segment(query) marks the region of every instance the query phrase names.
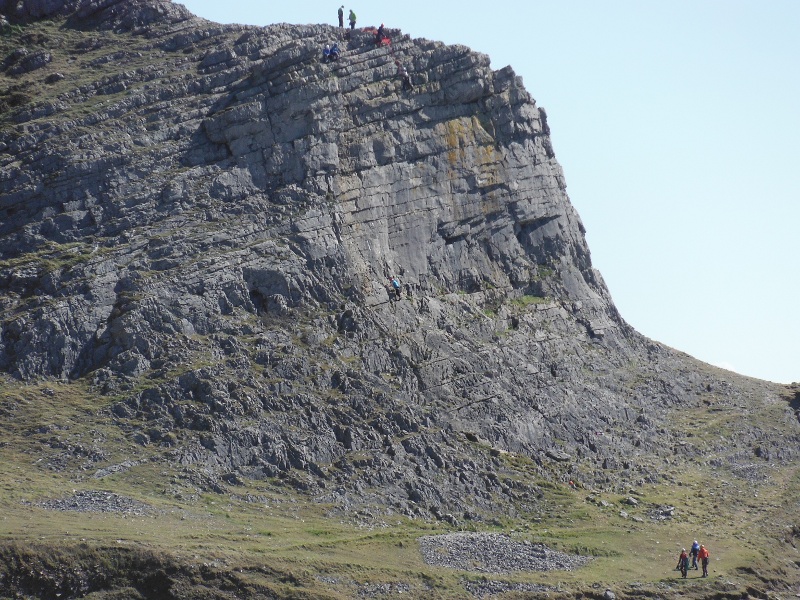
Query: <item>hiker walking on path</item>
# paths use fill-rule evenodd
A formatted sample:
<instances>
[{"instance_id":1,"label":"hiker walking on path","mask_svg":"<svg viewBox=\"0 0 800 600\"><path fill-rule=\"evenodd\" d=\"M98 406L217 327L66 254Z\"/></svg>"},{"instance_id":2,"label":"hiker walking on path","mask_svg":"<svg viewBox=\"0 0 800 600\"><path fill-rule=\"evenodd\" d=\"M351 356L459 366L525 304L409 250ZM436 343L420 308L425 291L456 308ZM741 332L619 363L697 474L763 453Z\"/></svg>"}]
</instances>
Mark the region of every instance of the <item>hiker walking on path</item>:
<instances>
[{"instance_id":1,"label":"hiker walking on path","mask_svg":"<svg viewBox=\"0 0 800 600\"><path fill-rule=\"evenodd\" d=\"M338 10L338 23L339 28L343 28L344 24L344 5L342 5Z\"/></svg>"},{"instance_id":2,"label":"hiker walking on path","mask_svg":"<svg viewBox=\"0 0 800 600\"><path fill-rule=\"evenodd\" d=\"M700 545L696 539L690 549L690 554L692 562L691 561L691 566L694 570L698 570L698 553L700 549Z\"/></svg>"},{"instance_id":3,"label":"hiker walking on path","mask_svg":"<svg viewBox=\"0 0 800 600\"><path fill-rule=\"evenodd\" d=\"M412 292L412 287L410 283L406 283L405 286L406 293L408 301L409 300L411 300L413 295Z\"/></svg>"},{"instance_id":4,"label":"hiker walking on path","mask_svg":"<svg viewBox=\"0 0 800 600\"><path fill-rule=\"evenodd\" d=\"M700 559L702 567L702 577L708 577L708 572L709 552L704 545L700 545L698 553L698 558Z\"/></svg>"},{"instance_id":5,"label":"hiker walking on path","mask_svg":"<svg viewBox=\"0 0 800 600\"><path fill-rule=\"evenodd\" d=\"M355 27L356 21L356 15L352 9L349 12L349 20L350 28L352 31Z\"/></svg>"},{"instance_id":6,"label":"hiker walking on path","mask_svg":"<svg viewBox=\"0 0 800 600\"><path fill-rule=\"evenodd\" d=\"M679 569L683 578L686 578L688 569L689 559L685 548L683 548L679 557L678 564L676 568Z\"/></svg>"}]
</instances>

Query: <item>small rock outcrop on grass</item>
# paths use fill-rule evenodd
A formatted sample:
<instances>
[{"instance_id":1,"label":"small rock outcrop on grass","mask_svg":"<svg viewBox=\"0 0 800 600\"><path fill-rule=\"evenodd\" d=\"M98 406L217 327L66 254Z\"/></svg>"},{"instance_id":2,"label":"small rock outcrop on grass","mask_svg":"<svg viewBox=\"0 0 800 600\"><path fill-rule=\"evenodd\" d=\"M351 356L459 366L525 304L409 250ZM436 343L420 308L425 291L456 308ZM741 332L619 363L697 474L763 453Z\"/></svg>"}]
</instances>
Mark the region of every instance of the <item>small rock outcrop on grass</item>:
<instances>
[{"instance_id":1,"label":"small rock outcrop on grass","mask_svg":"<svg viewBox=\"0 0 800 600\"><path fill-rule=\"evenodd\" d=\"M443 535L420 537L419 542L424 561L428 564L481 573L508 573L518 571L569 571L585 565L590 558L555 551L542 544L516 540L504 534L476 533L456 533Z\"/></svg>"},{"instance_id":2,"label":"small rock outcrop on grass","mask_svg":"<svg viewBox=\"0 0 800 600\"><path fill-rule=\"evenodd\" d=\"M63 498L52 499L40 502L38 506L50 510L67 511L112 513L136 516L142 516L153 512L152 508L141 502L113 493L98 491L79 491L74 494Z\"/></svg>"}]
</instances>

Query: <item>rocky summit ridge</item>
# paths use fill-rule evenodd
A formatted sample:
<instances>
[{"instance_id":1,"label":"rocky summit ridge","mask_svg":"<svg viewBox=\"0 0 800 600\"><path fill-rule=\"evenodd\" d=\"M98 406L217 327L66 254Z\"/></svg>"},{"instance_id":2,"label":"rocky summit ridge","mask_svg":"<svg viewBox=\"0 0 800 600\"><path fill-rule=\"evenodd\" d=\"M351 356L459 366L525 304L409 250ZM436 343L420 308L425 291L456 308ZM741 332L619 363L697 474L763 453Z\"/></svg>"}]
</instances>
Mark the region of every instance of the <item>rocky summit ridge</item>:
<instances>
[{"instance_id":1,"label":"rocky summit ridge","mask_svg":"<svg viewBox=\"0 0 800 600\"><path fill-rule=\"evenodd\" d=\"M718 370L640 335L623 321L591 260L580 219L569 200L563 173L554 155L547 118L510 67L492 71L488 56L388 29L391 45L377 47L369 30L346 31L326 25L252 27L213 24L166 0L0 1L5 18L0 74L0 365L6 386L54 382L86 390L102 404L89 418L108 421L131 445L124 453L88 436L66 448L43 442L51 469L93 473L99 479L131 469L142 456L188 475L195 490L225 493L248 481L283 486L349 516L399 515L453 525L527 516L540 509L542 481L618 490L671 481L674 464L753 472L798 460L796 404L782 387ZM674 416L696 406L777 412L780 424L743 420L735 435L698 443ZM338 62L322 62L322 46L337 41L343 50ZM386 285L391 275L409 287L397 301ZM409 69L414 89L404 90L395 60Z\"/></svg>"}]
</instances>

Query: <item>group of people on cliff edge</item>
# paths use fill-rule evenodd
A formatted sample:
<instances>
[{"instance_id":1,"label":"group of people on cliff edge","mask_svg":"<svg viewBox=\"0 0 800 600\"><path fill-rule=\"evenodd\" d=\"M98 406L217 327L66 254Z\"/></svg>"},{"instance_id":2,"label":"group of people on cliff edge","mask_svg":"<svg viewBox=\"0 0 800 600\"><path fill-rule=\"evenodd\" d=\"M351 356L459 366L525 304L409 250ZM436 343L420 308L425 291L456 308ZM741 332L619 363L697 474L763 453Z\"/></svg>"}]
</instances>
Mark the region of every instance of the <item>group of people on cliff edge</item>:
<instances>
[{"instance_id":1,"label":"group of people on cliff edge","mask_svg":"<svg viewBox=\"0 0 800 600\"><path fill-rule=\"evenodd\" d=\"M350 28L352 31L355 27L357 18L355 13L351 8L348 16ZM338 10L338 19L339 27L342 28L344 27L344 5L341 5Z\"/></svg>"},{"instance_id":2,"label":"group of people on cliff edge","mask_svg":"<svg viewBox=\"0 0 800 600\"><path fill-rule=\"evenodd\" d=\"M407 69L400 61L399 59L395 58L394 63L397 69L396 75L401 80L404 90L412 90L414 87ZM374 40L376 47L384 45L389 47L394 56L394 51L391 47L391 41L389 37L385 32L385 27L382 22L380 27L376 30ZM337 43L332 46L326 44L323 54L323 62L326 62L338 59L340 52ZM338 9L338 22L339 28L344 28L344 16L345 8L342 4ZM353 9L350 9L348 18L351 31L355 28L357 18Z\"/></svg>"}]
</instances>

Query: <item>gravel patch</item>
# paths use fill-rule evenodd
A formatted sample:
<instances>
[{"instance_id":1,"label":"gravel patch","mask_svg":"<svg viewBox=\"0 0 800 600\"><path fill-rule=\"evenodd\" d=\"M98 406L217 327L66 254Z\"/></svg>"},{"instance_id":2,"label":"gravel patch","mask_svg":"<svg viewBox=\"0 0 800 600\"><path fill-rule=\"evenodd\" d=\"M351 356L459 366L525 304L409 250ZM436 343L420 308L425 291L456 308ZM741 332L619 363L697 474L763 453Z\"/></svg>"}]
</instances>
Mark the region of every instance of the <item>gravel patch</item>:
<instances>
[{"instance_id":1,"label":"gravel patch","mask_svg":"<svg viewBox=\"0 0 800 600\"><path fill-rule=\"evenodd\" d=\"M86 512L99 512L123 514L137 516L141 516L155 512L153 508L141 502L109 492L95 491L79 491L70 496L59 499L52 499L37 503L37 506L50 510Z\"/></svg>"},{"instance_id":2,"label":"gravel patch","mask_svg":"<svg viewBox=\"0 0 800 600\"><path fill-rule=\"evenodd\" d=\"M466 590L472 595L479 598L485 598L509 592L541 594L556 591L553 587L544 585L528 583L517 583L489 580L484 581L465 581L463 584Z\"/></svg>"},{"instance_id":3,"label":"gravel patch","mask_svg":"<svg viewBox=\"0 0 800 600\"><path fill-rule=\"evenodd\" d=\"M732 473L735 477L754 483L763 483L769 480L768 465L760 464L735 464L730 467Z\"/></svg>"},{"instance_id":4,"label":"gravel patch","mask_svg":"<svg viewBox=\"0 0 800 600\"><path fill-rule=\"evenodd\" d=\"M359 596L366 598L372 598L389 595L408 595L411 591L411 586L403 583L374 583L372 584L362 584L359 589Z\"/></svg>"},{"instance_id":5,"label":"gravel patch","mask_svg":"<svg viewBox=\"0 0 800 600\"><path fill-rule=\"evenodd\" d=\"M550 549L544 545L525 541L516 541L504 534L472 533L456 533L436 536L424 536L419 539L421 553L425 564L482 573L506 573L518 571L548 571L559 570L568 571L584 566L591 558L568 554Z\"/></svg>"}]
</instances>

